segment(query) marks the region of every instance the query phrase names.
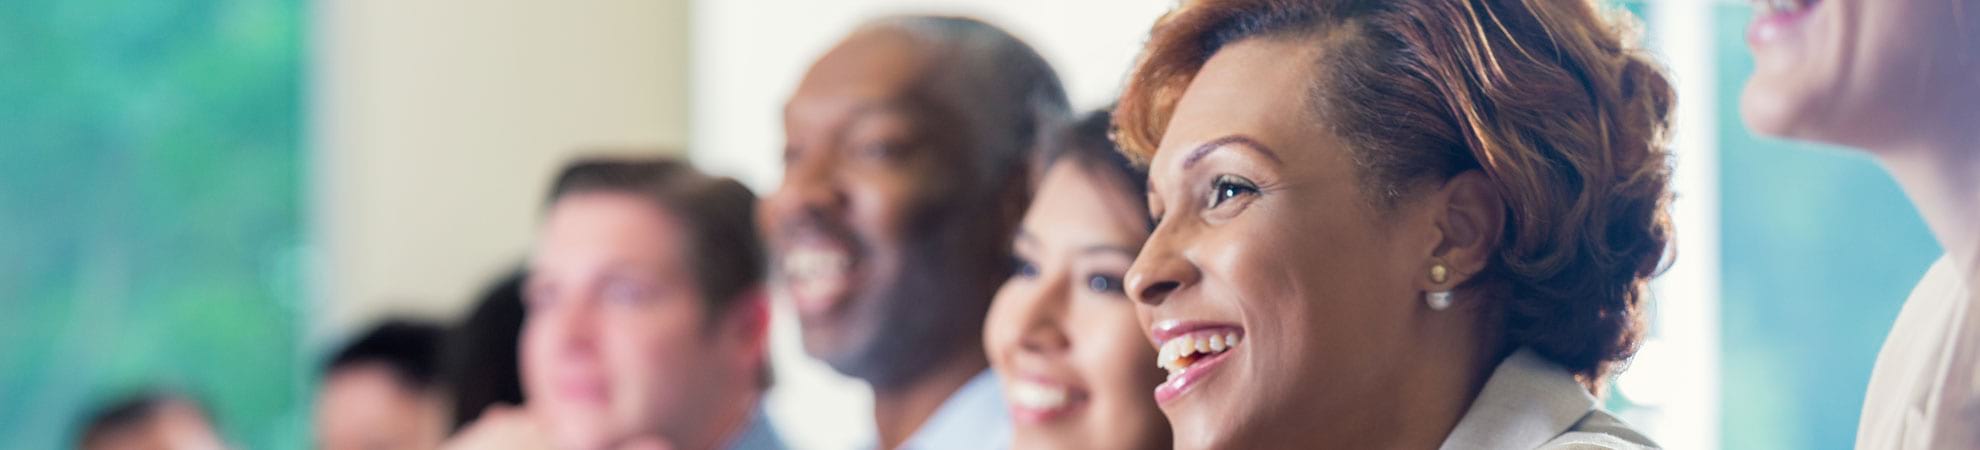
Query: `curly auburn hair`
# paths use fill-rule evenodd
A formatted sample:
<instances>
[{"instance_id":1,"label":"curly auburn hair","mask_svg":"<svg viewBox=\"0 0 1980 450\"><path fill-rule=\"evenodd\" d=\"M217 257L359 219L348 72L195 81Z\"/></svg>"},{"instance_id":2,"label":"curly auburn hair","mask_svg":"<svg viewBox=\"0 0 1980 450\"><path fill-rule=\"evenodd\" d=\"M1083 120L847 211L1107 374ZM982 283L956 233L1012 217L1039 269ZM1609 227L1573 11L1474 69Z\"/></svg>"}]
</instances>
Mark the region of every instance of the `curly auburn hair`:
<instances>
[{"instance_id":1,"label":"curly auburn hair","mask_svg":"<svg viewBox=\"0 0 1980 450\"><path fill-rule=\"evenodd\" d=\"M1464 287L1494 294L1508 347L1528 347L1571 371L1592 388L1635 351L1643 329L1641 314L1648 279L1657 273L1672 232L1668 214L1670 163L1665 145L1674 89L1643 49L1633 46L1634 22L1585 0L1189 0L1158 22L1129 80L1115 116L1115 136L1125 151L1143 161L1151 158L1179 99L1203 64L1224 45L1251 38L1293 39L1311 45L1324 45L1306 94L1313 124L1345 138L1363 191L1377 208L1390 209L1436 183L1475 169L1487 176L1505 202L1506 224L1492 261Z\"/></svg>"}]
</instances>

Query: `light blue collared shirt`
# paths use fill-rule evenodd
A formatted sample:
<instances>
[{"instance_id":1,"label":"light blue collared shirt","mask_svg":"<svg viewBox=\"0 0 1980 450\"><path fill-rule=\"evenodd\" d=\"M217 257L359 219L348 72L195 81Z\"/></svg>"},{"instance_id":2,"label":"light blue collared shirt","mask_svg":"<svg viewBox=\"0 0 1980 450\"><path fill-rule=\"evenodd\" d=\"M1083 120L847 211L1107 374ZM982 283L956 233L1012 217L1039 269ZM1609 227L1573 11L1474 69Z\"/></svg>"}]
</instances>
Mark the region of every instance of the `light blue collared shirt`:
<instances>
[{"instance_id":1,"label":"light blue collared shirt","mask_svg":"<svg viewBox=\"0 0 1980 450\"><path fill-rule=\"evenodd\" d=\"M750 419L741 434L725 448L731 450L783 450L787 448L765 414L760 401L752 410Z\"/></svg>"},{"instance_id":2,"label":"light blue collared shirt","mask_svg":"<svg viewBox=\"0 0 1980 450\"><path fill-rule=\"evenodd\" d=\"M993 372L987 369L974 377L949 397L898 450L1002 450L1010 448L1013 430L999 380Z\"/></svg>"}]
</instances>

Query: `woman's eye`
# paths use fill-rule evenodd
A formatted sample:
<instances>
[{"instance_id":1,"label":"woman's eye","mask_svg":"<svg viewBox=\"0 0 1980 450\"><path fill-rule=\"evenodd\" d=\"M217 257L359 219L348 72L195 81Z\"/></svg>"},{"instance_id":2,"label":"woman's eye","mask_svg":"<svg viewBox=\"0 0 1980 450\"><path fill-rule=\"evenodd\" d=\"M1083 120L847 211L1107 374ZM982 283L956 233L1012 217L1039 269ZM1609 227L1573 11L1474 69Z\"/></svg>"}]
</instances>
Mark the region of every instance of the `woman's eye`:
<instances>
[{"instance_id":1,"label":"woman's eye","mask_svg":"<svg viewBox=\"0 0 1980 450\"><path fill-rule=\"evenodd\" d=\"M1109 275L1093 275L1088 278L1088 289L1095 293L1110 294L1124 294L1122 277Z\"/></svg>"},{"instance_id":2,"label":"woman's eye","mask_svg":"<svg viewBox=\"0 0 1980 450\"><path fill-rule=\"evenodd\" d=\"M1256 186L1247 180L1229 175L1216 177L1212 185L1212 196L1209 203L1209 207L1214 208L1229 200L1245 195L1255 194L1259 191Z\"/></svg>"},{"instance_id":3,"label":"woman's eye","mask_svg":"<svg viewBox=\"0 0 1980 450\"><path fill-rule=\"evenodd\" d=\"M1039 275L1039 269L1036 265L1025 259L1021 258L1013 258L1012 267L1012 276L1014 277L1030 279L1035 278Z\"/></svg>"}]
</instances>

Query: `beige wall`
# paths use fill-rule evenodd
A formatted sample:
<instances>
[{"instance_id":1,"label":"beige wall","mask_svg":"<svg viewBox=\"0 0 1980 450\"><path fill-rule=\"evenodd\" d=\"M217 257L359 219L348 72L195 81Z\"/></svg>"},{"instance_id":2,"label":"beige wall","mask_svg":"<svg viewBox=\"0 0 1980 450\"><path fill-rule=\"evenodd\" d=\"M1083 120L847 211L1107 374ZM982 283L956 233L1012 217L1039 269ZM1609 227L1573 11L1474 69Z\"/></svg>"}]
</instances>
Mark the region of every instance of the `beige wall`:
<instances>
[{"instance_id":1,"label":"beige wall","mask_svg":"<svg viewBox=\"0 0 1980 450\"><path fill-rule=\"evenodd\" d=\"M315 3L312 74L313 211L315 337L337 335L387 313L452 318L481 285L523 257L540 196L559 165L581 147L680 148L686 144L687 0L594 0L547 2L526 0L344 0Z\"/></svg>"}]
</instances>

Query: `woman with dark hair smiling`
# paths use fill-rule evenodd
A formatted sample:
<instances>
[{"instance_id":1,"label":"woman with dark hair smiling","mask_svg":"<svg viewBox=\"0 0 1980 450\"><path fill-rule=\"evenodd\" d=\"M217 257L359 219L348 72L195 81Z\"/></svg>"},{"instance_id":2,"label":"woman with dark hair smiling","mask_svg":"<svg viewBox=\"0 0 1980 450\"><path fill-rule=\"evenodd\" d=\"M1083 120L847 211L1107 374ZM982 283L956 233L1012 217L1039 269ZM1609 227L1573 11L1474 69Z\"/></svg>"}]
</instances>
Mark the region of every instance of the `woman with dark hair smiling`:
<instances>
[{"instance_id":1,"label":"woman with dark hair smiling","mask_svg":"<svg viewBox=\"0 0 1980 450\"><path fill-rule=\"evenodd\" d=\"M1655 444L1600 408L1594 392L1637 345L1648 280L1659 268L1668 240L1669 159L1663 144L1674 93L1659 69L1627 40L1622 14L1586 0L1467 0L1323 1L1211 0L1186 2L1157 25L1117 110L1118 137L1125 150L1149 163L1149 207L1158 224L1124 281L1168 377L1153 393L1174 428L1176 448L1645 448Z\"/></svg>"},{"instance_id":2,"label":"woman with dark hair smiling","mask_svg":"<svg viewBox=\"0 0 1980 450\"><path fill-rule=\"evenodd\" d=\"M1134 306L1123 290L1122 278L1150 231L1143 186L1145 177L1107 138L1109 114L1099 111L1048 138L1043 147L1039 184L1013 244L1014 271L995 297L985 324L985 347L993 368L1002 380L1014 424L1013 449L1156 449L1170 446L1169 427L1147 392L1163 380L1160 372L1147 364L1156 355L1142 337Z\"/></svg>"}]
</instances>

